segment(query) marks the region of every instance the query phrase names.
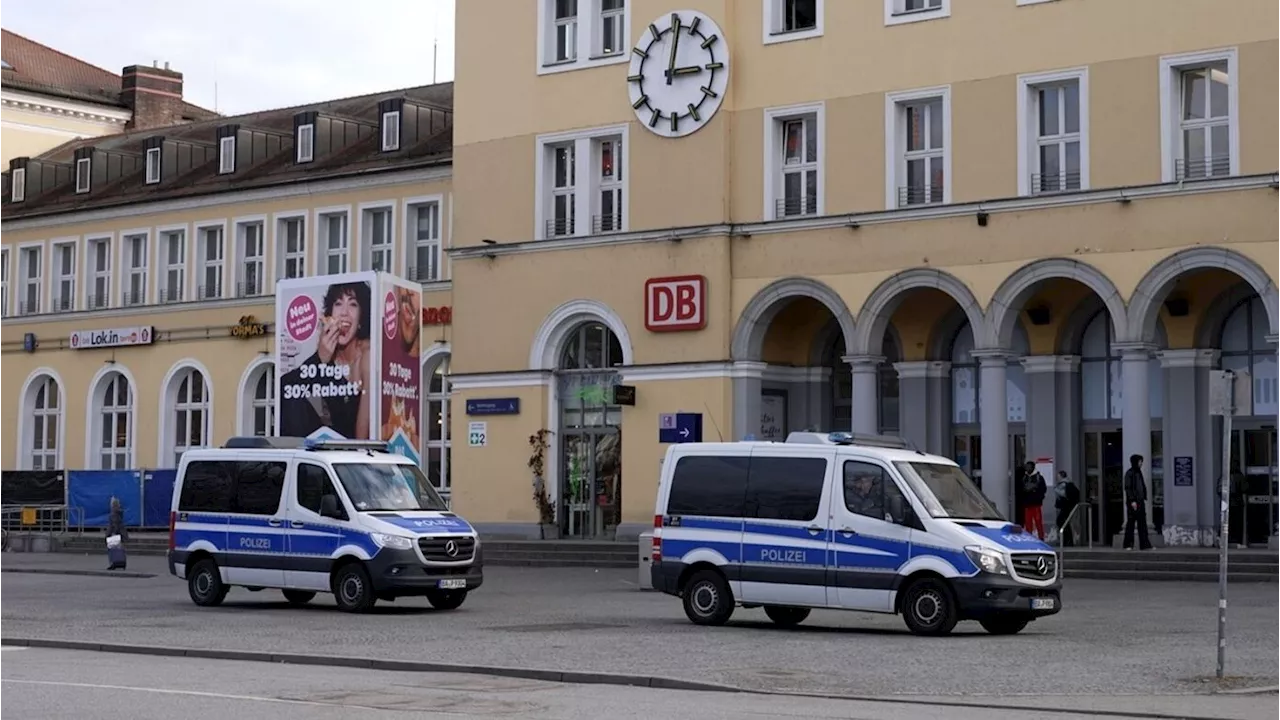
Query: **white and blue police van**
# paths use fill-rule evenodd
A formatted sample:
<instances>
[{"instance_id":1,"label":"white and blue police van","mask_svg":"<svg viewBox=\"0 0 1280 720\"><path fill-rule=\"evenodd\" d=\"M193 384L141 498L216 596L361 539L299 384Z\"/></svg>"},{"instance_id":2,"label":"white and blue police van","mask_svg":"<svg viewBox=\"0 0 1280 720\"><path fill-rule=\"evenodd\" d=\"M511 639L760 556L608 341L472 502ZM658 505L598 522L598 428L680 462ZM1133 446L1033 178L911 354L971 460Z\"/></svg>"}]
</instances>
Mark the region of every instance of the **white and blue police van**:
<instances>
[{"instance_id":1,"label":"white and blue police van","mask_svg":"<svg viewBox=\"0 0 1280 720\"><path fill-rule=\"evenodd\" d=\"M699 625L724 625L737 607L760 608L778 625L795 626L815 608L901 614L910 632L923 635L947 635L959 621L976 620L991 634L1015 634L1035 619L1061 611L1061 591L1058 557L1050 546L1005 520L954 461L917 451L900 438L833 433L791 433L785 442L696 443L671 445L663 461L653 529L651 577L655 589L681 598L688 619Z\"/></svg>"},{"instance_id":2,"label":"white and blue police van","mask_svg":"<svg viewBox=\"0 0 1280 720\"><path fill-rule=\"evenodd\" d=\"M376 441L325 440L273 437L232 438L223 448L191 450L181 456L172 498L168 563L171 574L187 581L190 597L199 606L219 606L233 586L251 590L280 589L291 604L306 604L320 592L332 593L340 611L367 612L377 601L423 595L436 609L455 610L484 581L479 536L468 522L451 512L415 464Z\"/></svg>"}]
</instances>

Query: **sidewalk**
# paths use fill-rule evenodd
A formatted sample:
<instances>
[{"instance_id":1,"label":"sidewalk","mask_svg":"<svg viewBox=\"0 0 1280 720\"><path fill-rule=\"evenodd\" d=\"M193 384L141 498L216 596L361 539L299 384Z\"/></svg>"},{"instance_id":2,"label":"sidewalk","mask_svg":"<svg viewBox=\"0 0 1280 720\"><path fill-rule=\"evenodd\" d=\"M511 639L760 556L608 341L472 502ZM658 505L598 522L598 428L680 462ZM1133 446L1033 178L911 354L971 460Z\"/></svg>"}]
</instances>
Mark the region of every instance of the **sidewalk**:
<instances>
[{"instance_id":1,"label":"sidewalk","mask_svg":"<svg viewBox=\"0 0 1280 720\"><path fill-rule=\"evenodd\" d=\"M69 553L28 553L6 552L0 554L0 572L58 574L116 577L147 578L168 574L167 561L163 556L132 556L128 558L128 569L123 571L106 571L107 561L105 552L93 554Z\"/></svg>"}]
</instances>

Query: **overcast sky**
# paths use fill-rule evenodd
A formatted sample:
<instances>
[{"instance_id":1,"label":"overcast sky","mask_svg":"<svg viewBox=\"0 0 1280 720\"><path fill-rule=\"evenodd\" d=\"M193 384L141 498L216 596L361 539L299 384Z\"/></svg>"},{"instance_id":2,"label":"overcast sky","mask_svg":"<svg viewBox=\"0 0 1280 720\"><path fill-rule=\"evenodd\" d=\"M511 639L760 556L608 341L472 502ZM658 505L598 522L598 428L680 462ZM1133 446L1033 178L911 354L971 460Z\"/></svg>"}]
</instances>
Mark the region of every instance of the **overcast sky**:
<instances>
[{"instance_id":1,"label":"overcast sky","mask_svg":"<svg viewBox=\"0 0 1280 720\"><path fill-rule=\"evenodd\" d=\"M454 69L454 0L225 0L208 4L181 0L6 0L2 27L118 74L126 65L169 61L171 68L184 74L184 94L189 102L230 115L431 83L433 39L438 39L437 82L452 80Z\"/></svg>"}]
</instances>

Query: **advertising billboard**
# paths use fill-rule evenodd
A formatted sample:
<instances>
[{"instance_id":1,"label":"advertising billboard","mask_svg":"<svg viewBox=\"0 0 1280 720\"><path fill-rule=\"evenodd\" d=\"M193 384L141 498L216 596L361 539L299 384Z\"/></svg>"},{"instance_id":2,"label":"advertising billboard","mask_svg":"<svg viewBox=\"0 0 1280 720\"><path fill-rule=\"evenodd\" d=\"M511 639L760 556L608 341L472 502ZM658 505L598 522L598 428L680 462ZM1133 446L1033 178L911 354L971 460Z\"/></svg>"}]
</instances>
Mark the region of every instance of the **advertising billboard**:
<instances>
[{"instance_id":1,"label":"advertising billboard","mask_svg":"<svg viewBox=\"0 0 1280 720\"><path fill-rule=\"evenodd\" d=\"M422 307L421 286L381 273L378 284L380 297L381 329L379 400L378 414L381 440L387 441L393 450L420 463L421 395L420 333L422 321Z\"/></svg>"}]
</instances>

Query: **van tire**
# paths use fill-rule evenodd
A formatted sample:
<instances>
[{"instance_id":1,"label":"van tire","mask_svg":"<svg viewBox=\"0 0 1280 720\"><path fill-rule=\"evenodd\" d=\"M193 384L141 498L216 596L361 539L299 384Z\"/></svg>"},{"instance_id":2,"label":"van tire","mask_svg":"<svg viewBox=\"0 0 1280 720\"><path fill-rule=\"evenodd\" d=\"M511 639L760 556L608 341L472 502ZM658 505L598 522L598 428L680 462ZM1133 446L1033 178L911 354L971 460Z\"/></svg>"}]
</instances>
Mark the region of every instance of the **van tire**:
<instances>
[{"instance_id":1,"label":"van tire","mask_svg":"<svg viewBox=\"0 0 1280 720\"><path fill-rule=\"evenodd\" d=\"M195 604L202 607L212 607L220 605L228 594L230 588L222 582L219 568L213 559L207 558L199 561L192 567L188 575L188 583L189 595Z\"/></svg>"},{"instance_id":2,"label":"van tire","mask_svg":"<svg viewBox=\"0 0 1280 720\"><path fill-rule=\"evenodd\" d=\"M774 623L782 627L793 627L798 625L808 617L811 611L809 608L788 607L780 606L765 606L765 613Z\"/></svg>"},{"instance_id":3,"label":"van tire","mask_svg":"<svg viewBox=\"0 0 1280 720\"><path fill-rule=\"evenodd\" d=\"M1013 635L1019 633L1029 624L1030 620L1026 618L1014 616L995 616L979 620L980 625L990 634L995 635Z\"/></svg>"},{"instance_id":4,"label":"van tire","mask_svg":"<svg viewBox=\"0 0 1280 720\"><path fill-rule=\"evenodd\" d=\"M468 590L431 590L426 593L426 597L429 603L437 610L454 610L461 606L466 599Z\"/></svg>"},{"instance_id":5,"label":"van tire","mask_svg":"<svg viewBox=\"0 0 1280 720\"><path fill-rule=\"evenodd\" d=\"M360 562L351 562L340 567L332 576L331 587L338 609L345 612L362 613L372 609L377 600L368 572Z\"/></svg>"},{"instance_id":6,"label":"van tire","mask_svg":"<svg viewBox=\"0 0 1280 720\"><path fill-rule=\"evenodd\" d=\"M710 570L701 570L693 575L685 586L682 595L684 609L689 620L697 625L718 626L727 623L735 608L735 601L725 579L720 573Z\"/></svg>"},{"instance_id":7,"label":"van tire","mask_svg":"<svg viewBox=\"0 0 1280 720\"><path fill-rule=\"evenodd\" d=\"M288 602L293 605L304 605L308 603L315 597L317 593L312 591L299 590L295 589L286 589L282 591L283 595Z\"/></svg>"},{"instance_id":8,"label":"van tire","mask_svg":"<svg viewBox=\"0 0 1280 720\"><path fill-rule=\"evenodd\" d=\"M911 632L918 635L941 636L949 634L957 624L959 616L954 597L948 585L941 579L926 577L912 582L905 590L901 605L901 610L905 624Z\"/></svg>"}]
</instances>

